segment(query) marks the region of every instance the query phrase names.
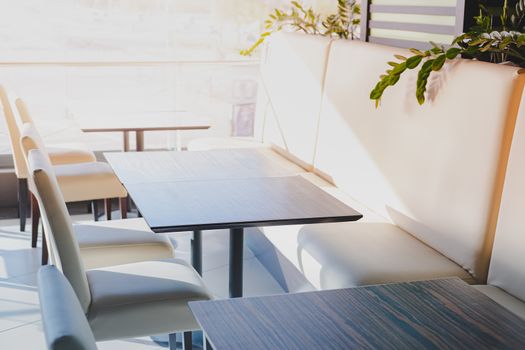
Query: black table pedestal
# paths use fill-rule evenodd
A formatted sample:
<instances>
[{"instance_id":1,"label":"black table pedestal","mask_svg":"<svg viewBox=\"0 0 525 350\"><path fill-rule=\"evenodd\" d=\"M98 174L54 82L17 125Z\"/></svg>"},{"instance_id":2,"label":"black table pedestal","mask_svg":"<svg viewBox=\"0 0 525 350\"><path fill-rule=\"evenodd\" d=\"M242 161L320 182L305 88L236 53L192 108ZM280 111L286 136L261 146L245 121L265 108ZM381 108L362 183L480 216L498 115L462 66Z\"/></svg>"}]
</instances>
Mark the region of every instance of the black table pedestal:
<instances>
[{"instance_id":1,"label":"black table pedestal","mask_svg":"<svg viewBox=\"0 0 525 350\"><path fill-rule=\"evenodd\" d=\"M191 253L192 265L197 272L202 276L202 231L200 230L195 230L193 234L193 238L191 241Z\"/></svg>"},{"instance_id":2,"label":"black table pedestal","mask_svg":"<svg viewBox=\"0 0 525 350\"><path fill-rule=\"evenodd\" d=\"M234 229L230 229L230 247L229 270L229 292L230 298L242 297L243 291L243 252L244 232L244 228L236 228Z\"/></svg>"}]
</instances>

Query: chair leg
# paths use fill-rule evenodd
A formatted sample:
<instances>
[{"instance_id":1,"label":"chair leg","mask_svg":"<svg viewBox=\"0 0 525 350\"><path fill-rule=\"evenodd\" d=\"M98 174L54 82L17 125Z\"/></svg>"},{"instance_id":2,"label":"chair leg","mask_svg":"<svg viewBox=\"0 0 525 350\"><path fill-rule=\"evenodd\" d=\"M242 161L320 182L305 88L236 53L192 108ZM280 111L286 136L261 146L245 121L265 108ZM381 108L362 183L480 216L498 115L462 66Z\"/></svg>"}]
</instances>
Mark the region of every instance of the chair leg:
<instances>
[{"instance_id":1,"label":"chair leg","mask_svg":"<svg viewBox=\"0 0 525 350\"><path fill-rule=\"evenodd\" d=\"M128 204L128 198L126 197L122 198L119 198L119 205L120 209L121 219L125 219L127 218Z\"/></svg>"},{"instance_id":2,"label":"chair leg","mask_svg":"<svg viewBox=\"0 0 525 350\"><path fill-rule=\"evenodd\" d=\"M18 207L20 222L20 231L23 232L25 231L26 222L27 214L28 200L29 196L27 179L18 179L18 197L19 209Z\"/></svg>"},{"instance_id":3,"label":"chair leg","mask_svg":"<svg viewBox=\"0 0 525 350\"><path fill-rule=\"evenodd\" d=\"M183 334L182 349L185 350L192 350L192 332L190 331L188 332L184 332Z\"/></svg>"},{"instance_id":4,"label":"chair leg","mask_svg":"<svg viewBox=\"0 0 525 350\"><path fill-rule=\"evenodd\" d=\"M170 333L169 336L169 349L172 350L176 350L177 347L176 342L176 333Z\"/></svg>"},{"instance_id":5,"label":"chair leg","mask_svg":"<svg viewBox=\"0 0 525 350\"><path fill-rule=\"evenodd\" d=\"M96 200L94 200L91 202L93 217L94 217L94 221L98 221L98 204Z\"/></svg>"},{"instance_id":6,"label":"chair leg","mask_svg":"<svg viewBox=\"0 0 525 350\"><path fill-rule=\"evenodd\" d=\"M43 265L47 265L48 263L48 259L49 253L46 240L45 231L43 227L42 234L42 257L41 264Z\"/></svg>"},{"instance_id":7,"label":"chair leg","mask_svg":"<svg viewBox=\"0 0 525 350\"><path fill-rule=\"evenodd\" d=\"M110 198L106 198L105 200L104 198L104 205L106 217L106 220L111 220L112 211L111 204L111 200Z\"/></svg>"},{"instance_id":8,"label":"chair leg","mask_svg":"<svg viewBox=\"0 0 525 350\"><path fill-rule=\"evenodd\" d=\"M213 350L213 349L206 336L205 335L203 336L204 348L202 349L207 350Z\"/></svg>"},{"instance_id":9,"label":"chair leg","mask_svg":"<svg viewBox=\"0 0 525 350\"><path fill-rule=\"evenodd\" d=\"M32 234L31 247L34 248L37 246L38 232L39 222L40 216L40 212L38 204L36 197L32 194L31 195L31 214L32 226L31 231L32 229Z\"/></svg>"}]
</instances>

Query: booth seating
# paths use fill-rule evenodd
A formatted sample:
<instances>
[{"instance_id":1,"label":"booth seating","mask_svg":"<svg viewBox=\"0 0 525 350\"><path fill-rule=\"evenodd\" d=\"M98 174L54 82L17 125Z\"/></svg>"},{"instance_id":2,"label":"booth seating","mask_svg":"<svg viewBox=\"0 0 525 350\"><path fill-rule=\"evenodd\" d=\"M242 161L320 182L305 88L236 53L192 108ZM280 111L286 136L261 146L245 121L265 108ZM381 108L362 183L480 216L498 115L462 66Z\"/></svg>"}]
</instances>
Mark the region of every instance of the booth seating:
<instances>
[{"instance_id":1,"label":"booth seating","mask_svg":"<svg viewBox=\"0 0 525 350\"><path fill-rule=\"evenodd\" d=\"M19 143L20 135L19 127L22 123L15 115L15 104L16 98L8 94L4 87L0 84L0 98L10 140L14 163L15 173L18 180L18 195L20 223L20 230L25 232L26 218L27 214L26 211L29 201L29 195L27 185L27 169L21 148ZM72 145L49 145L47 148L51 162L55 165L76 163L95 162L96 160L94 153L86 149L85 146L78 144Z\"/></svg>"},{"instance_id":2,"label":"booth seating","mask_svg":"<svg viewBox=\"0 0 525 350\"><path fill-rule=\"evenodd\" d=\"M525 224L523 220L523 215L525 208L525 105L522 101L521 109L514 133L501 204L490 265L487 285L476 286L479 290L513 312L525 319Z\"/></svg>"},{"instance_id":3,"label":"booth seating","mask_svg":"<svg viewBox=\"0 0 525 350\"><path fill-rule=\"evenodd\" d=\"M368 96L395 53L406 56L409 52L402 49L357 41L339 40L293 33L283 33L272 36L261 70L261 101L255 123L258 127L255 138L305 169L304 176L363 213L364 220L354 223L260 228L269 249L255 253L262 257L277 256L277 267L292 264L314 288L323 289L456 276L470 283L484 283L487 277L506 165L514 126L523 90L524 77L519 68L461 59L446 64L442 71L430 77L427 103L418 106L415 96L417 72L407 70L395 87L386 90L378 109Z\"/></svg>"},{"instance_id":4,"label":"booth seating","mask_svg":"<svg viewBox=\"0 0 525 350\"><path fill-rule=\"evenodd\" d=\"M211 299L210 294L196 271L186 261L179 259L159 259L86 270L82 261L78 241L52 166L47 156L40 149L33 149L28 154L29 179L40 206L52 262L65 276L71 285L87 318L94 336L97 341L179 332L184 333L184 340L191 350L191 332L199 328L187 303L193 301ZM175 349L174 337L170 335L170 349Z\"/></svg>"}]
</instances>

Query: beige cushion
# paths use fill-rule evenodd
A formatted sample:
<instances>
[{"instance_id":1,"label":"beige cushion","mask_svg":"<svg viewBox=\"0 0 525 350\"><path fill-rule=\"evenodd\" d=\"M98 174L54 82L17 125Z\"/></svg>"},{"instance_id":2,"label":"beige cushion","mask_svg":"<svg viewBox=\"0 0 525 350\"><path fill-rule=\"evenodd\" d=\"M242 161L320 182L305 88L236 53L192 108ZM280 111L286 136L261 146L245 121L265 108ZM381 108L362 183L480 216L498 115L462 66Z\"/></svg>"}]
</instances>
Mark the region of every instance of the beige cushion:
<instances>
[{"instance_id":1,"label":"beige cushion","mask_svg":"<svg viewBox=\"0 0 525 350\"><path fill-rule=\"evenodd\" d=\"M525 222L524 218L525 206L525 106L523 104L517 121L508 164L495 238L489 273L488 284L498 287L525 302Z\"/></svg>"},{"instance_id":2,"label":"beige cushion","mask_svg":"<svg viewBox=\"0 0 525 350\"><path fill-rule=\"evenodd\" d=\"M225 149L248 148L252 148L265 147L266 145L252 138L241 138L233 137L229 138L213 137L209 137L205 138L200 138L192 140L188 145L187 148L190 151L205 151L217 149Z\"/></svg>"},{"instance_id":3,"label":"beige cushion","mask_svg":"<svg viewBox=\"0 0 525 350\"><path fill-rule=\"evenodd\" d=\"M86 201L89 200L109 198L122 198L127 196L127 192L111 168L107 163L99 162L86 162L81 163L58 165L54 166L53 169L64 198L66 202ZM47 150L33 124L29 123L24 123L21 133L21 144L25 154L34 149L38 149L44 152Z\"/></svg>"},{"instance_id":4,"label":"beige cushion","mask_svg":"<svg viewBox=\"0 0 525 350\"><path fill-rule=\"evenodd\" d=\"M146 222L140 218L135 219L117 220L78 224L74 224L74 229L80 249L81 256L86 269L90 269L108 266L151 260L173 258L174 254L173 246L165 234L161 234L153 233L149 228Z\"/></svg>"},{"instance_id":5,"label":"beige cushion","mask_svg":"<svg viewBox=\"0 0 525 350\"><path fill-rule=\"evenodd\" d=\"M259 98L256 119L264 118L263 140L291 154L303 162L311 166L313 162L324 76L331 39L326 37L293 33L280 33L272 35L271 43L261 64L260 94L266 97L266 102Z\"/></svg>"},{"instance_id":6,"label":"beige cushion","mask_svg":"<svg viewBox=\"0 0 525 350\"><path fill-rule=\"evenodd\" d=\"M93 152L85 149L80 149L81 145L76 144L74 145L57 145L55 144L48 147L47 148L51 163L54 165L69 164L74 163L95 162L96 158Z\"/></svg>"},{"instance_id":7,"label":"beige cushion","mask_svg":"<svg viewBox=\"0 0 525 350\"><path fill-rule=\"evenodd\" d=\"M155 334L195 330L199 328L188 306L190 301L211 299L210 294L193 268L183 261L175 259L168 260L143 262L92 270L87 272L92 298L92 303L88 313L88 319L97 340L113 339Z\"/></svg>"},{"instance_id":8,"label":"beige cushion","mask_svg":"<svg viewBox=\"0 0 525 350\"><path fill-rule=\"evenodd\" d=\"M351 196L395 223L401 228L454 261L482 281L486 278L497 207L494 194L501 190L503 175L500 170L507 151L503 146L509 140L523 85L523 77L518 74L518 68L467 60L458 60L448 66L430 82L430 95L425 106L419 106L415 98L416 72L406 72L395 87L386 90L380 108L375 108L373 101L369 100L369 94L394 53L408 55L404 50L362 42L340 40L333 43L330 53L323 99L315 164L318 171ZM373 256L378 261L382 256Z\"/></svg>"},{"instance_id":9,"label":"beige cushion","mask_svg":"<svg viewBox=\"0 0 525 350\"><path fill-rule=\"evenodd\" d=\"M497 287L489 285L475 285L474 287L502 306L524 319L525 319L525 302L513 296L501 289Z\"/></svg>"},{"instance_id":10,"label":"beige cushion","mask_svg":"<svg viewBox=\"0 0 525 350\"><path fill-rule=\"evenodd\" d=\"M57 177L60 188L64 196L65 202L70 202L109 198L123 198L127 196L127 191L113 171L109 164L102 162L91 162L89 163L84 163L61 165L54 166L55 173Z\"/></svg>"}]
</instances>

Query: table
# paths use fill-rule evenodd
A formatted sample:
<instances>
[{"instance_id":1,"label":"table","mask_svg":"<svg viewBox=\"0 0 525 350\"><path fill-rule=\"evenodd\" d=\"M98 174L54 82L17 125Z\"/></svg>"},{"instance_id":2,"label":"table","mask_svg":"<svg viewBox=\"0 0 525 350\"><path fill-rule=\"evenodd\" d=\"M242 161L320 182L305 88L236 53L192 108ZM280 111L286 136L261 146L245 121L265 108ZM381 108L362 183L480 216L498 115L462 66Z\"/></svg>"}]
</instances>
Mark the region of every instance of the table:
<instances>
[{"instance_id":1,"label":"table","mask_svg":"<svg viewBox=\"0 0 525 350\"><path fill-rule=\"evenodd\" d=\"M294 165L285 166L280 162L290 164L278 156L268 159L270 150L255 150L222 150L198 152L148 152L147 156L143 153L106 153L106 158L126 188L141 214L154 232L194 231L192 246L192 263L198 272L202 272L201 239L202 230L219 229L230 229L230 275L229 288L231 297L242 297L243 246L244 229L248 227L351 221L359 220L362 215L296 174L305 171ZM246 159L246 167L237 162L239 158Z\"/></svg>"},{"instance_id":2,"label":"table","mask_svg":"<svg viewBox=\"0 0 525 350\"><path fill-rule=\"evenodd\" d=\"M211 125L208 120L192 116L186 112L180 111L174 111L160 112L131 113L126 114L126 118L112 115L105 117L99 115L97 118L83 118L79 119L80 129L84 132L123 132L123 147L125 152L129 151L129 132L135 132L136 138L136 151L144 151L144 133L147 131L175 131L179 132L183 130L202 130L209 129ZM180 144L178 144L176 149L180 149ZM181 140L178 136L177 140Z\"/></svg>"},{"instance_id":3,"label":"table","mask_svg":"<svg viewBox=\"0 0 525 350\"><path fill-rule=\"evenodd\" d=\"M190 302L190 307L214 350L260 349L523 349L525 344L525 321L496 303L474 288L457 278L413 282L272 296L198 302Z\"/></svg>"}]
</instances>

